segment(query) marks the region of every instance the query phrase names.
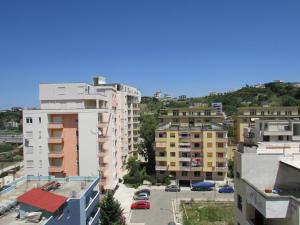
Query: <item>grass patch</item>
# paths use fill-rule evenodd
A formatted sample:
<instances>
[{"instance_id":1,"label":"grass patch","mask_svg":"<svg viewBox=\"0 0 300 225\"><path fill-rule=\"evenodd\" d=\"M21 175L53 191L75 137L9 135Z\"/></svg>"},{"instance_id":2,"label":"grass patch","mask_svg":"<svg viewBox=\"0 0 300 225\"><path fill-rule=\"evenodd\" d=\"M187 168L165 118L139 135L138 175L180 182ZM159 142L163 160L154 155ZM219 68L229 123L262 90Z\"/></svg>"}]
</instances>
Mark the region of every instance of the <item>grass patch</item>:
<instances>
[{"instance_id":1,"label":"grass patch","mask_svg":"<svg viewBox=\"0 0 300 225\"><path fill-rule=\"evenodd\" d=\"M184 204L183 202L183 215L184 225L234 225L234 207L233 203L200 203ZM185 213L184 211L185 208Z\"/></svg>"}]
</instances>

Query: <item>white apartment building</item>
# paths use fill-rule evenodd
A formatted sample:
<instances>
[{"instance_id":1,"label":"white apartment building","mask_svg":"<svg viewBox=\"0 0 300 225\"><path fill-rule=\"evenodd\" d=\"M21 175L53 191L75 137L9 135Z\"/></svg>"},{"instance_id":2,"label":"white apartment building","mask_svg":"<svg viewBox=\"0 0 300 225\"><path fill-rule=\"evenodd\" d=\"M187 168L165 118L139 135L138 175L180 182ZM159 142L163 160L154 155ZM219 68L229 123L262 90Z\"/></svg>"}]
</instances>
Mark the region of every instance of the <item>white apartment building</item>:
<instances>
[{"instance_id":1,"label":"white apartment building","mask_svg":"<svg viewBox=\"0 0 300 225\"><path fill-rule=\"evenodd\" d=\"M245 142L239 146L239 150L235 152L235 225L300 225L300 120L283 121L271 120L264 120L262 121L256 121L254 129L245 129Z\"/></svg>"},{"instance_id":2,"label":"white apartment building","mask_svg":"<svg viewBox=\"0 0 300 225\"><path fill-rule=\"evenodd\" d=\"M123 167L128 157L128 154L137 155L137 146L139 134L139 112L140 92L135 88L121 84L107 84L104 77L95 77L93 85L82 83L40 84L40 110L23 110L24 156L24 164L26 175L53 175L57 177L74 176L94 176L101 175L101 186L102 190L114 189L118 183L119 178L122 178Z\"/></svg>"}]
</instances>

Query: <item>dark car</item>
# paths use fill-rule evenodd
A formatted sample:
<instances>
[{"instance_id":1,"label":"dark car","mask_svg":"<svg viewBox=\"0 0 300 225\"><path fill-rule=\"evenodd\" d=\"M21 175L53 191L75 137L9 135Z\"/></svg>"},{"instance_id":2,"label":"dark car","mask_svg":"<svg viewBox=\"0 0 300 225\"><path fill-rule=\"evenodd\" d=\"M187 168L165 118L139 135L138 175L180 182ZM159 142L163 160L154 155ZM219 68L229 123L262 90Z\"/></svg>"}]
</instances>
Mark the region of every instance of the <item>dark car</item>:
<instances>
[{"instance_id":1,"label":"dark car","mask_svg":"<svg viewBox=\"0 0 300 225\"><path fill-rule=\"evenodd\" d=\"M234 188L230 186L223 186L225 187L221 187L218 192L221 193L233 193L234 192Z\"/></svg>"},{"instance_id":2,"label":"dark car","mask_svg":"<svg viewBox=\"0 0 300 225\"><path fill-rule=\"evenodd\" d=\"M210 191L214 189L210 187L209 187L192 187L191 190L194 191Z\"/></svg>"},{"instance_id":3,"label":"dark car","mask_svg":"<svg viewBox=\"0 0 300 225\"><path fill-rule=\"evenodd\" d=\"M150 207L150 203L147 201L141 200L143 201L138 201L131 204L131 209L149 209Z\"/></svg>"},{"instance_id":4,"label":"dark car","mask_svg":"<svg viewBox=\"0 0 300 225\"><path fill-rule=\"evenodd\" d=\"M174 222L169 222L168 225L176 225L176 223Z\"/></svg>"},{"instance_id":5,"label":"dark car","mask_svg":"<svg viewBox=\"0 0 300 225\"><path fill-rule=\"evenodd\" d=\"M180 187L177 185L169 185L165 187L165 191L168 192L180 192Z\"/></svg>"},{"instance_id":6,"label":"dark car","mask_svg":"<svg viewBox=\"0 0 300 225\"><path fill-rule=\"evenodd\" d=\"M151 189L142 189L137 191L133 194L135 195L139 195L141 193L146 193L149 197L151 193L150 190Z\"/></svg>"}]
</instances>

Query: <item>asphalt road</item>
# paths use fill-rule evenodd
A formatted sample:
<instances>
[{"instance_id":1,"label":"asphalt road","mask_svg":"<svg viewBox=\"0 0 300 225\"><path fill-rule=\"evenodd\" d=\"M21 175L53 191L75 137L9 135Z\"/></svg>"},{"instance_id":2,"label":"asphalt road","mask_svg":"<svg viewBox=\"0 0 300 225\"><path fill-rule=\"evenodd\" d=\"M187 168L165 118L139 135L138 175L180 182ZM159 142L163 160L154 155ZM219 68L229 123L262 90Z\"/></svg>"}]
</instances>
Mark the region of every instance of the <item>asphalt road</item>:
<instances>
[{"instance_id":1,"label":"asphalt road","mask_svg":"<svg viewBox=\"0 0 300 225\"><path fill-rule=\"evenodd\" d=\"M145 223L145 225L167 225L169 221L174 221L172 201L176 199L176 192L166 192L163 190L151 190L150 203L150 209L148 210L145 209L133 210L132 211L130 222L133 223ZM190 200L192 197L196 200L209 200L213 201L214 200L233 201L233 194L222 194L212 191L204 192L182 191L177 194L177 199L183 199Z\"/></svg>"}]
</instances>

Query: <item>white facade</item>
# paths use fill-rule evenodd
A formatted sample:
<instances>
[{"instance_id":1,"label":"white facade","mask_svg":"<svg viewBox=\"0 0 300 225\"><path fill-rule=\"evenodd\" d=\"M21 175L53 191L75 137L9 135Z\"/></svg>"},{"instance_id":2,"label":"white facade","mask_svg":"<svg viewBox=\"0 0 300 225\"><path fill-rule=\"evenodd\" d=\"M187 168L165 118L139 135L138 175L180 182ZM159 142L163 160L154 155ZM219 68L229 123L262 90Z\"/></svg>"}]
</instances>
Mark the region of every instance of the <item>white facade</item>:
<instances>
[{"instance_id":1,"label":"white facade","mask_svg":"<svg viewBox=\"0 0 300 225\"><path fill-rule=\"evenodd\" d=\"M94 78L94 85L82 83L50 84L40 84L40 94L41 110L23 110L24 137L24 157L25 171L27 175L41 175L70 176L74 175L87 176L95 176L100 174L102 178L101 183L104 189L114 189L118 182L119 178L122 178L124 165L128 158L128 154L137 154L137 146L139 131L139 105L141 94L136 88L120 84L105 84L105 78Z\"/></svg>"},{"instance_id":2,"label":"white facade","mask_svg":"<svg viewBox=\"0 0 300 225\"><path fill-rule=\"evenodd\" d=\"M299 121L256 121L256 130L251 129L245 135L245 143L239 145L239 151L235 151L235 201L236 205L235 212L236 225L298 225L300 222L300 197L299 192L300 166L300 142L296 141L300 136L297 130Z\"/></svg>"}]
</instances>

